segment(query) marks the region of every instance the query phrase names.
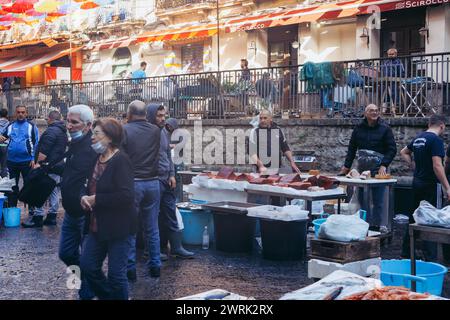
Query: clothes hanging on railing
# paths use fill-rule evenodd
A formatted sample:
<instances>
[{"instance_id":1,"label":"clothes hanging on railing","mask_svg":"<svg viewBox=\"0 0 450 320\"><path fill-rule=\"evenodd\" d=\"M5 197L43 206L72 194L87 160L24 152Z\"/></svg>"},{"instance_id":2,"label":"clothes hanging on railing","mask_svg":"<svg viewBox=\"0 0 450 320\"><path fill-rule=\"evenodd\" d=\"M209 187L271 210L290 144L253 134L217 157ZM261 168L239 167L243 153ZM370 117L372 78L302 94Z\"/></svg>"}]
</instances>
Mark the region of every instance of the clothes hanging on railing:
<instances>
[{"instance_id":1,"label":"clothes hanging on railing","mask_svg":"<svg viewBox=\"0 0 450 320\"><path fill-rule=\"evenodd\" d=\"M301 71L300 79L306 81L306 92L315 92L322 89L331 88L335 85L335 80L333 76L333 72L332 63L330 62L317 63L307 62L303 67Z\"/></svg>"}]
</instances>

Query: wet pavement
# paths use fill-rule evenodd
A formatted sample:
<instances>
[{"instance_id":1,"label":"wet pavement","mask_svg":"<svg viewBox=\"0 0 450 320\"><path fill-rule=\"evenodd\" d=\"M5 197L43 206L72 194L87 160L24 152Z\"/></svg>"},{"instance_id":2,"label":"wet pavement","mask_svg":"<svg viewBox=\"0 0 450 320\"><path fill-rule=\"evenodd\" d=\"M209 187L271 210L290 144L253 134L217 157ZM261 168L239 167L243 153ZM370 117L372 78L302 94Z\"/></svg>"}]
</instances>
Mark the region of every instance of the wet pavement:
<instances>
[{"instance_id":1,"label":"wet pavement","mask_svg":"<svg viewBox=\"0 0 450 320\"><path fill-rule=\"evenodd\" d=\"M195 259L183 260L172 258L163 264L160 279L150 278L145 267L145 260L140 251L138 257L138 282L130 284L130 299L174 299L217 288L224 289L245 296L249 296L259 299L277 299L286 293L314 283L307 276L307 264L302 262L277 262L263 259L258 251L250 255L244 254L227 254L216 251L212 248L205 250L194 246L188 248L196 253ZM57 228L45 226L41 229L7 228L0 226L0 299L51 299L72 300L78 298L76 290L69 290L66 285L69 276L66 272L66 267L58 258L59 229L62 221L62 211L59 215ZM388 259L397 258L400 251L400 239L394 236L393 242L387 247L382 247L382 257ZM450 298L450 277L447 275L444 287L443 296Z\"/></svg>"}]
</instances>

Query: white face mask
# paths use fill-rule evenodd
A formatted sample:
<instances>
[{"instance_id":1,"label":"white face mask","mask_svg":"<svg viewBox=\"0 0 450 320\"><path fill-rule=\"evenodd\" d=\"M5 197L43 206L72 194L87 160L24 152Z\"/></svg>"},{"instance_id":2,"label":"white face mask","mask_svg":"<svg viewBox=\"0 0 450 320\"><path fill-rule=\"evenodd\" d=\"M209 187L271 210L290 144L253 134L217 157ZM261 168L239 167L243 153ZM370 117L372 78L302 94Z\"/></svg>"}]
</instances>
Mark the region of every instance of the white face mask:
<instances>
[{"instance_id":1,"label":"white face mask","mask_svg":"<svg viewBox=\"0 0 450 320\"><path fill-rule=\"evenodd\" d=\"M97 154L104 154L106 152L107 148L108 147L104 145L100 142L102 141L99 141L91 145L91 146L93 149Z\"/></svg>"}]
</instances>

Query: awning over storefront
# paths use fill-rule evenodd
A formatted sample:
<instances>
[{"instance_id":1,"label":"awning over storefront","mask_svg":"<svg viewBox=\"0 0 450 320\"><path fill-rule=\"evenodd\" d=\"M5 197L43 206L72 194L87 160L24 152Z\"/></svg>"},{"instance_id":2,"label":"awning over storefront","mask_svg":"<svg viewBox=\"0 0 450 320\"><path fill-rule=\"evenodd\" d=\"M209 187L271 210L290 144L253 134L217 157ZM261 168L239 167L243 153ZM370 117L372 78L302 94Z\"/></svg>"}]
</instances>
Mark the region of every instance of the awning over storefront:
<instances>
[{"instance_id":1,"label":"awning over storefront","mask_svg":"<svg viewBox=\"0 0 450 320\"><path fill-rule=\"evenodd\" d=\"M126 47L137 44L137 39L135 38L125 37L123 38L111 40L98 41L90 45L85 46L84 49L93 51L106 50L117 48Z\"/></svg>"},{"instance_id":2,"label":"awning over storefront","mask_svg":"<svg viewBox=\"0 0 450 320\"><path fill-rule=\"evenodd\" d=\"M47 63L60 58L64 56L79 50L81 48L76 48L74 49L69 49L48 53L38 54L27 56L5 59L0 59L0 76L4 73L21 72L25 72L27 68L33 67L33 66Z\"/></svg>"},{"instance_id":3,"label":"awning over storefront","mask_svg":"<svg viewBox=\"0 0 450 320\"><path fill-rule=\"evenodd\" d=\"M354 0L337 3L331 3L317 5L305 8L281 9L266 10L263 14L257 14L237 19L230 20L224 23L225 32L231 32L251 30L302 23L339 19L340 18L346 18L374 12L375 9L379 12L408 8L419 6L436 4L449 2L450 0L417 0L413 1L383 0Z\"/></svg>"},{"instance_id":4,"label":"awning over storefront","mask_svg":"<svg viewBox=\"0 0 450 320\"><path fill-rule=\"evenodd\" d=\"M217 34L217 24L205 24L201 25L189 26L181 28L176 28L168 30L153 31L141 35L137 38L137 42L144 42L167 41L175 41L193 39L200 38L209 37L213 36Z\"/></svg>"},{"instance_id":5,"label":"awning over storefront","mask_svg":"<svg viewBox=\"0 0 450 320\"><path fill-rule=\"evenodd\" d=\"M0 45L0 50L12 49L15 48L25 46L41 44L41 43L46 45L47 47L51 47L59 43L59 42L53 39L49 38L45 39L35 40L33 40L16 43L3 45Z\"/></svg>"}]
</instances>

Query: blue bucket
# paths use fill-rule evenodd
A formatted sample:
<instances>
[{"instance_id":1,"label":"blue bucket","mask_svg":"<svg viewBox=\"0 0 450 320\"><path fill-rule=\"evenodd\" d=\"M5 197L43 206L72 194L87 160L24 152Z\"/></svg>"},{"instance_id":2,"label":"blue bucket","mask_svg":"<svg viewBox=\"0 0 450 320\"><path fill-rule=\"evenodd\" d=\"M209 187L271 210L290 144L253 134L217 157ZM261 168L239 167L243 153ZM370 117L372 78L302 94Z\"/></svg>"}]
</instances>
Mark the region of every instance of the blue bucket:
<instances>
[{"instance_id":1,"label":"blue bucket","mask_svg":"<svg viewBox=\"0 0 450 320\"><path fill-rule=\"evenodd\" d=\"M3 209L3 213L4 223L5 227L16 227L20 226L21 213L21 209L16 207L12 207L14 208L5 208Z\"/></svg>"},{"instance_id":2,"label":"blue bucket","mask_svg":"<svg viewBox=\"0 0 450 320\"><path fill-rule=\"evenodd\" d=\"M416 261L416 276L411 276L411 261L407 259L402 260L381 260L381 273L380 278L384 285L389 286L403 286L411 289L411 281L416 280L416 291L422 293L427 292L434 295L439 296L441 295L445 275L448 271L446 267L436 263L420 261L421 260Z\"/></svg>"},{"instance_id":3,"label":"blue bucket","mask_svg":"<svg viewBox=\"0 0 450 320\"><path fill-rule=\"evenodd\" d=\"M319 236L319 232L321 224L322 224L328 219L324 218L321 218L323 219L317 219L312 221L313 225L314 225L315 237L318 238Z\"/></svg>"},{"instance_id":4,"label":"blue bucket","mask_svg":"<svg viewBox=\"0 0 450 320\"><path fill-rule=\"evenodd\" d=\"M205 200L200 200L192 199L189 201L193 204L199 205L206 204L209 202Z\"/></svg>"},{"instance_id":5,"label":"blue bucket","mask_svg":"<svg viewBox=\"0 0 450 320\"><path fill-rule=\"evenodd\" d=\"M213 218L212 213L208 210L199 210L179 209L181 215L183 220L184 227L183 232L183 236L182 240L184 244L191 245L201 245L202 243L204 228L206 225L208 228L210 242L213 242L214 238L214 229Z\"/></svg>"}]
</instances>

